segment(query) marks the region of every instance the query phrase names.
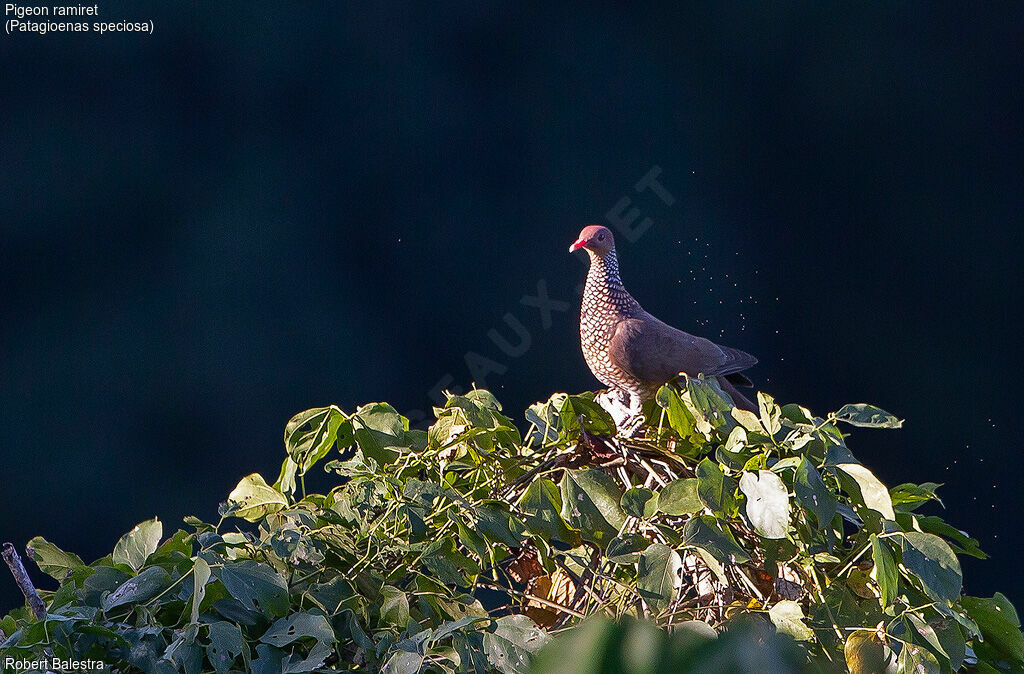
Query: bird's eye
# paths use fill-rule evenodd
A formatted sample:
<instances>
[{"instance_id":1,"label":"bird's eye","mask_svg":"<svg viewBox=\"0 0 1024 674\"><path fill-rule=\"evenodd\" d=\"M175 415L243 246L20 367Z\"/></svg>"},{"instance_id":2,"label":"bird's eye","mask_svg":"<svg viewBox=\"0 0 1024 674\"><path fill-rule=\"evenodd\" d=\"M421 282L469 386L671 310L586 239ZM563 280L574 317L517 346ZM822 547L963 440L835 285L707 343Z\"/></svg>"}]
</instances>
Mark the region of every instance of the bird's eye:
<instances>
[{"instance_id":1,"label":"bird's eye","mask_svg":"<svg viewBox=\"0 0 1024 674\"><path fill-rule=\"evenodd\" d=\"M603 233L601 234L599 234L598 239L602 241L603 241L605 237Z\"/></svg>"}]
</instances>

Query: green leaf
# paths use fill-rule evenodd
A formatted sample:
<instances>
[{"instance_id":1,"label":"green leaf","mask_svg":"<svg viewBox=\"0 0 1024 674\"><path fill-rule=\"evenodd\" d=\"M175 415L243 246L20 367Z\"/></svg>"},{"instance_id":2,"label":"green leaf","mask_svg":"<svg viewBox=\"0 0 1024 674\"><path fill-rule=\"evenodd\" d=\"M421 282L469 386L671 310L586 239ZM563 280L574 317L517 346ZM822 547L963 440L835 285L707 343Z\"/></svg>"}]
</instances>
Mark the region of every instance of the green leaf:
<instances>
[{"instance_id":1,"label":"green leaf","mask_svg":"<svg viewBox=\"0 0 1024 674\"><path fill-rule=\"evenodd\" d=\"M581 541L580 531L570 528L561 515L562 509L562 497L558 486L548 479L539 479L531 483L520 499L518 506L525 516L526 524L533 533L557 540L572 547L579 545Z\"/></svg>"},{"instance_id":2,"label":"green leaf","mask_svg":"<svg viewBox=\"0 0 1024 674\"><path fill-rule=\"evenodd\" d=\"M425 656L417 652L403 651L395 651L385 664L381 671L382 674L418 674L422 671L423 663Z\"/></svg>"},{"instance_id":3,"label":"green leaf","mask_svg":"<svg viewBox=\"0 0 1024 674\"><path fill-rule=\"evenodd\" d=\"M257 658L253 659L251 665L252 674L281 674L283 670L283 662L285 658L285 653L281 650L265 644L260 644L256 646Z\"/></svg>"},{"instance_id":4,"label":"green leaf","mask_svg":"<svg viewBox=\"0 0 1024 674\"><path fill-rule=\"evenodd\" d=\"M570 432L578 429L581 418L585 429L592 434L601 435L614 435L616 431L615 423L606 410L590 397L569 395L562 404L559 414L566 431Z\"/></svg>"},{"instance_id":5,"label":"green leaf","mask_svg":"<svg viewBox=\"0 0 1024 674\"><path fill-rule=\"evenodd\" d=\"M771 396L758 390L757 398L760 422L769 435L774 435L781 430L781 422L780 424L781 411L779 407Z\"/></svg>"},{"instance_id":6,"label":"green leaf","mask_svg":"<svg viewBox=\"0 0 1024 674\"><path fill-rule=\"evenodd\" d=\"M352 440L352 426L339 407L333 406L310 409L296 415L287 423L284 435L284 443L289 456L295 463L299 474L305 474L310 468L327 455L336 443L342 446L348 446Z\"/></svg>"},{"instance_id":7,"label":"green leaf","mask_svg":"<svg viewBox=\"0 0 1024 674\"><path fill-rule=\"evenodd\" d=\"M209 625L209 635L210 643L206 648L207 658L219 674L229 671L234 661L243 651L243 643L241 631L238 626L225 621L219 621Z\"/></svg>"},{"instance_id":8,"label":"green leaf","mask_svg":"<svg viewBox=\"0 0 1024 674\"><path fill-rule=\"evenodd\" d=\"M99 606L104 593L111 592L133 576L129 573L111 566L100 565L83 581L84 601L88 606Z\"/></svg>"},{"instance_id":9,"label":"green leaf","mask_svg":"<svg viewBox=\"0 0 1024 674\"><path fill-rule=\"evenodd\" d=\"M260 638L261 642L281 648L301 638L313 638L322 643L333 644L337 641L333 628L324 616L317 614L305 612L301 612L276 620Z\"/></svg>"},{"instance_id":10,"label":"green leaf","mask_svg":"<svg viewBox=\"0 0 1024 674\"><path fill-rule=\"evenodd\" d=\"M912 643L906 643L903 647L897 660L897 672L913 672L913 674L941 674L942 669L934 655L923 647Z\"/></svg>"},{"instance_id":11,"label":"green leaf","mask_svg":"<svg viewBox=\"0 0 1024 674\"><path fill-rule=\"evenodd\" d=\"M607 473L594 469L566 470L560 485L562 501L561 515L569 525L579 530L584 540L592 541L603 547L617 535L625 520L625 514L619 505L622 494L617 484Z\"/></svg>"},{"instance_id":12,"label":"green leaf","mask_svg":"<svg viewBox=\"0 0 1024 674\"><path fill-rule=\"evenodd\" d=\"M348 580L341 576L336 576L326 583L316 584L310 587L307 594L314 603L329 616L334 616L343 610L344 602L356 594L354 588Z\"/></svg>"},{"instance_id":13,"label":"green leaf","mask_svg":"<svg viewBox=\"0 0 1024 674\"><path fill-rule=\"evenodd\" d=\"M116 545L112 555L112 561L116 564L124 564L129 566L135 571L139 571L145 563L147 559L157 548L163 535L163 528L161 523L156 517L138 524L130 531L122 536Z\"/></svg>"},{"instance_id":14,"label":"green leaf","mask_svg":"<svg viewBox=\"0 0 1024 674\"><path fill-rule=\"evenodd\" d=\"M989 558L978 546L978 541L964 532L944 522L939 516L915 516L918 526L922 531L939 535L951 540L957 545L953 546L954 551L981 559Z\"/></svg>"},{"instance_id":15,"label":"green leaf","mask_svg":"<svg viewBox=\"0 0 1024 674\"><path fill-rule=\"evenodd\" d=\"M745 510L750 523L761 536L771 539L781 539L786 537L789 526L790 508L788 492L781 478L771 471L761 470L756 473L744 471L739 482L739 487L747 498Z\"/></svg>"},{"instance_id":16,"label":"green leaf","mask_svg":"<svg viewBox=\"0 0 1024 674\"><path fill-rule=\"evenodd\" d=\"M875 576L880 589L883 606L888 607L895 601L899 594L898 579L898 572L893 554L889 548L887 543L873 534L871 538L872 550L872 556L875 566Z\"/></svg>"},{"instance_id":17,"label":"green leaf","mask_svg":"<svg viewBox=\"0 0 1024 674\"><path fill-rule=\"evenodd\" d=\"M483 649L490 664L502 674L525 674L530 664L532 655L550 640L548 635L542 630L527 616L519 614L504 616L496 620L492 631L483 633Z\"/></svg>"},{"instance_id":18,"label":"green leaf","mask_svg":"<svg viewBox=\"0 0 1024 674\"><path fill-rule=\"evenodd\" d=\"M454 540L450 537L445 537L430 544L423 554L423 563L437 579L446 584L467 587L472 586L481 571L477 563L457 550Z\"/></svg>"},{"instance_id":19,"label":"green leaf","mask_svg":"<svg viewBox=\"0 0 1024 674\"><path fill-rule=\"evenodd\" d=\"M678 516L700 512L705 507L698 496L698 478L687 478L672 481L661 490L658 495L658 510L669 515Z\"/></svg>"},{"instance_id":20,"label":"green leaf","mask_svg":"<svg viewBox=\"0 0 1024 674\"><path fill-rule=\"evenodd\" d=\"M499 501L491 500L483 502L474 509L477 520L476 524L478 532L492 542L499 542L511 547L519 546L522 540L521 534L523 530L522 524L511 515L509 504Z\"/></svg>"},{"instance_id":21,"label":"green leaf","mask_svg":"<svg viewBox=\"0 0 1024 674\"><path fill-rule=\"evenodd\" d=\"M384 403L373 403L359 407L352 419L355 439L361 452L381 465L392 464L397 458L401 450L410 448L414 443L409 433L409 423L407 418L399 414L391 405Z\"/></svg>"},{"instance_id":22,"label":"green leaf","mask_svg":"<svg viewBox=\"0 0 1024 674\"><path fill-rule=\"evenodd\" d=\"M1009 662L1014 663L1019 667L1024 664L1024 636L1021 632L1019 619L1013 606L1002 593L997 593L991 598L982 598L966 596L961 599L961 604L968 614L977 624L982 634L985 644L994 649Z\"/></svg>"},{"instance_id":23,"label":"green leaf","mask_svg":"<svg viewBox=\"0 0 1024 674\"><path fill-rule=\"evenodd\" d=\"M670 385L660 387L655 399L659 406L666 410L669 425L682 439L692 439L695 435L695 420L693 415L685 405L675 387Z\"/></svg>"},{"instance_id":24,"label":"green leaf","mask_svg":"<svg viewBox=\"0 0 1024 674\"><path fill-rule=\"evenodd\" d=\"M955 602L959 598L962 587L962 574L960 564L950 547L939 537L931 534L916 532L906 532L901 535L902 541L902 564L920 580L927 595L937 601Z\"/></svg>"},{"instance_id":25,"label":"green leaf","mask_svg":"<svg viewBox=\"0 0 1024 674\"><path fill-rule=\"evenodd\" d=\"M59 581L63 581L71 572L86 565L76 554L65 552L42 537L38 536L30 540L26 547L26 552L44 573Z\"/></svg>"},{"instance_id":26,"label":"green leaf","mask_svg":"<svg viewBox=\"0 0 1024 674\"><path fill-rule=\"evenodd\" d=\"M685 523L683 530L683 538L686 545L696 547L706 551L715 559L721 563L741 564L750 561L750 556L737 542L727 527L723 527L721 522L713 516L708 515L694 516Z\"/></svg>"},{"instance_id":27,"label":"green leaf","mask_svg":"<svg viewBox=\"0 0 1024 674\"><path fill-rule=\"evenodd\" d=\"M727 516L734 514L737 509L735 493L737 485L735 479L725 476L720 467L705 457L698 465L695 471L698 481L698 495L702 503L715 514Z\"/></svg>"},{"instance_id":28,"label":"green leaf","mask_svg":"<svg viewBox=\"0 0 1024 674\"><path fill-rule=\"evenodd\" d=\"M894 506L903 506L896 509L906 512L914 511L922 504L933 500L938 502L942 505L941 499L936 495L935 491L941 484L927 482L919 485L908 483L901 484L891 489L890 494L891 500Z\"/></svg>"},{"instance_id":29,"label":"green leaf","mask_svg":"<svg viewBox=\"0 0 1024 674\"><path fill-rule=\"evenodd\" d=\"M850 633L845 642L844 651L845 660L850 674L880 674L886 671L887 654L885 645L875 631L857 630Z\"/></svg>"},{"instance_id":30,"label":"green leaf","mask_svg":"<svg viewBox=\"0 0 1024 674\"><path fill-rule=\"evenodd\" d=\"M272 487L287 495L294 495L297 485L295 480L299 466L289 455L284 461L278 478Z\"/></svg>"},{"instance_id":31,"label":"green leaf","mask_svg":"<svg viewBox=\"0 0 1024 674\"><path fill-rule=\"evenodd\" d=\"M900 428L903 422L893 415L875 406L866 404L846 404L833 415L836 420L845 422L853 426L879 428Z\"/></svg>"},{"instance_id":32,"label":"green leaf","mask_svg":"<svg viewBox=\"0 0 1024 674\"><path fill-rule=\"evenodd\" d=\"M271 567L265 564L250 560L244 560L226 564L220 571L219 577L229 594L242 603L245 608L259 612L267 616L281 616L287 613L289 604L287 583L284 578Z\"/></svg>"},{"instance_id":33,"label":"green leaf","mask_svg":"<svg viewBox=\"0 0 1024 674\"><path fill-rule=\"evenodd\" d=\"M254 473L242 479L228 497L228 505L232 515L254 522L260 521L268 515L285 509L288 505L286 497L278 490L268 485L260 474Z\"/></svg>"},{"instance_id":34,"label":"green leaf","mask_svg":"<svg viewBox=\"0 0 1024 674\"><path fill-rule=\"evenodd\" d=\"M869 470L862 465L854 463L843 463L836 466L840 471L840 478L844 475L853 480L843 480L843 488L854 498L867 507L878 512L887 520L895 520L895 515L889 493L882 482Z\"/></svg>"},{"instance_id":35,"label":"green leaf","mask_svg":"<svg viewBox=\"0 0 1024 674\"><path fill-rule=\"evenodd\" d=\"M794 475L794 490L797 501L802 508L812 513L819 528L823 528L829 526L836 512L837 502L835 497L825 484L820 474L806 456L801 456Z\"/></svg>"},{"instance_id":36,"label":"green leaf","mask_svg":"<svg viewBox=\"0 0 1024 674\"><path fill-rule=\"evenodd\" d=\"M136 576L125 581L101 600L101 606L104 611L108 611L118 606L148 600L155 596L167 587L170 583L170 576L166 570L161 567L149 567Z\"/></svg>"},{"instance_id":37,"label":"green leaf","mask_svg":"<svg viewBox=\"0 0 1024 674\"><path fill-rule=\"evenodd\" d=\"M628 515L642 519L653 515L653 508L650 507L650 502L654 496L654 492L646 487L634 486L626 491L622 496L620 501L621 509Z\"/></svg>"},{"instance_id":38,"label":"green leaf","mask_svg":"<svg viewBox=\"0 0 1024 674\"><path fill-rule=\"evenodd\" d=\"M380 618L382 622L404 629L408 624L410 620L409 602L405 593L396 587L389 585L384 585L381 590L380 597Z\"/></svg>"},{"instance_id":39,"label":"green leaf","mask_svg":"<svg viewBox=\"0 0 1024 674\"><path fill-rule=\"evenodd\" d=\"M769 611L769 616L779 632L790 635L797 641L810 641L815 637L812 630L803 623L804 616L799 604L790 600L783 600L774 605Z\"/></svg>"},{"instance_id":40,"label":"green leaf","mask_svg":"<svg viewBox=\"0 0 1024 674\"><path fill-rule=\"evenodd\" d=\"M206 594L206 585L211 576L211 570L209 564L201 557L196 557L193 572L193 588L192 605L190 623L198 623L200 608Z\"/></svg>"},{"instance_id":41,"label":"green leaf","mask_svg":"<svg viewBox=\"0 0 1024 674\"><path fill-rule=\"evenodd\" d=\"M618 564L629 564L636 563L639 558L639 553L646 549L651 543L641 533L636 533L626 537L616 537L610 541L606 551L606 555L609 561Z\"/></svg>"},{"instance_id":42,"label":"green leaf","mask_svg":"<svg viewBox=\"0 0 1024 674\"><path fill-rule=\"evenodd\" d=\"M734 407L720 388L716 377L704 378L703 376L696 379L687 376L685 378L686 390L681 397L693 415L696 427L705 437L710 438L720 429L726 435L731 432L736 423L730 412Z\"/></svg>"},{"instance_id":43,"label":"green leaf","mask_svg":"<svg viewBox=\"0 0 1024 674\"><path fill-rule=\"evenodd\" d=\"M651 545L640 555L637 574L637 590L654 614L661 614L674 599L681 584L682 561L678 553L665 545L657 543Z\"/></svg>"}]
</instances>

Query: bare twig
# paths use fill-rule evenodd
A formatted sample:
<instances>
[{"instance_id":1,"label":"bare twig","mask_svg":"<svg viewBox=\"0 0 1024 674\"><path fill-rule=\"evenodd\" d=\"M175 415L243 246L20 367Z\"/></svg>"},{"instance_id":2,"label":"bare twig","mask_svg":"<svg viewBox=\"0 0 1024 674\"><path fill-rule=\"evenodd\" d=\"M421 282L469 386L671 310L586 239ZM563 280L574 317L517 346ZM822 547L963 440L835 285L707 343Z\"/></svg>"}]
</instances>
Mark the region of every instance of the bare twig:
<instances>
[{"instance_id":1,"label":"bare twig","mask_svg":"<svg viewBox=\"0 0 1024 674\"><path fill-rule=\"evenodd\" d=\"M15 548L9 541L3 544L2 556L23 594L28 605L37 619L41 621L45 619L46 615L45 607L24 566Z\"/></svg>"}]
</instances>

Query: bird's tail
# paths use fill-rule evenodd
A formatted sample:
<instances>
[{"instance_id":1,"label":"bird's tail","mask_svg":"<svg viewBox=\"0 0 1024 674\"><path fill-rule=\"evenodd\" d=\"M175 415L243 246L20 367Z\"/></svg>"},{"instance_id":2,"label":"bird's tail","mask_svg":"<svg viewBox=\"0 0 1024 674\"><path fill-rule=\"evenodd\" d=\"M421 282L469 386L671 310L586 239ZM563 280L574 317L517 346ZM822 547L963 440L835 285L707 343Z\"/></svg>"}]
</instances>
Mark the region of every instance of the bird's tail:
<instances>
[{"instance_id":1,"label":"bird's tail","mask_svg":"<svg viewBox=\"0 0 1024 674\"><path fill-rule=\"evenodd\" d=\"M758 407L750 400L741 393L725 376L720 376L716 378L722 390L732 398L733 403L736 407L750 411L754 413L758 413Z\"/></svg>"}]
</instances>

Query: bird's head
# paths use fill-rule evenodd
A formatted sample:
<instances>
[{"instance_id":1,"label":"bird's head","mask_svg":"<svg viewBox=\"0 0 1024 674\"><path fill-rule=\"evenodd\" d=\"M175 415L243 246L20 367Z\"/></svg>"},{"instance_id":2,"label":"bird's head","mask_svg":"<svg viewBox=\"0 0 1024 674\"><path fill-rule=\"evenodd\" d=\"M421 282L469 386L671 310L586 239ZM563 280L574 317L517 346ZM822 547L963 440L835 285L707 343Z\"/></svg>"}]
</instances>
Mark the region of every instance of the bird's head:
<instances>
[{"instance_id":1,"label":"bird's head","mask_svg":"<svg viewBox=\"0 0 1024 674\"><path fill-rule=\"evenodd\" d=\"M614 241L612 233L607 227L596 225L590 225L582 229L577 239L569 248L569 252L574 252L580 249L585 249L601 258L614 249Z\"/></svg>"}]
</instances>

